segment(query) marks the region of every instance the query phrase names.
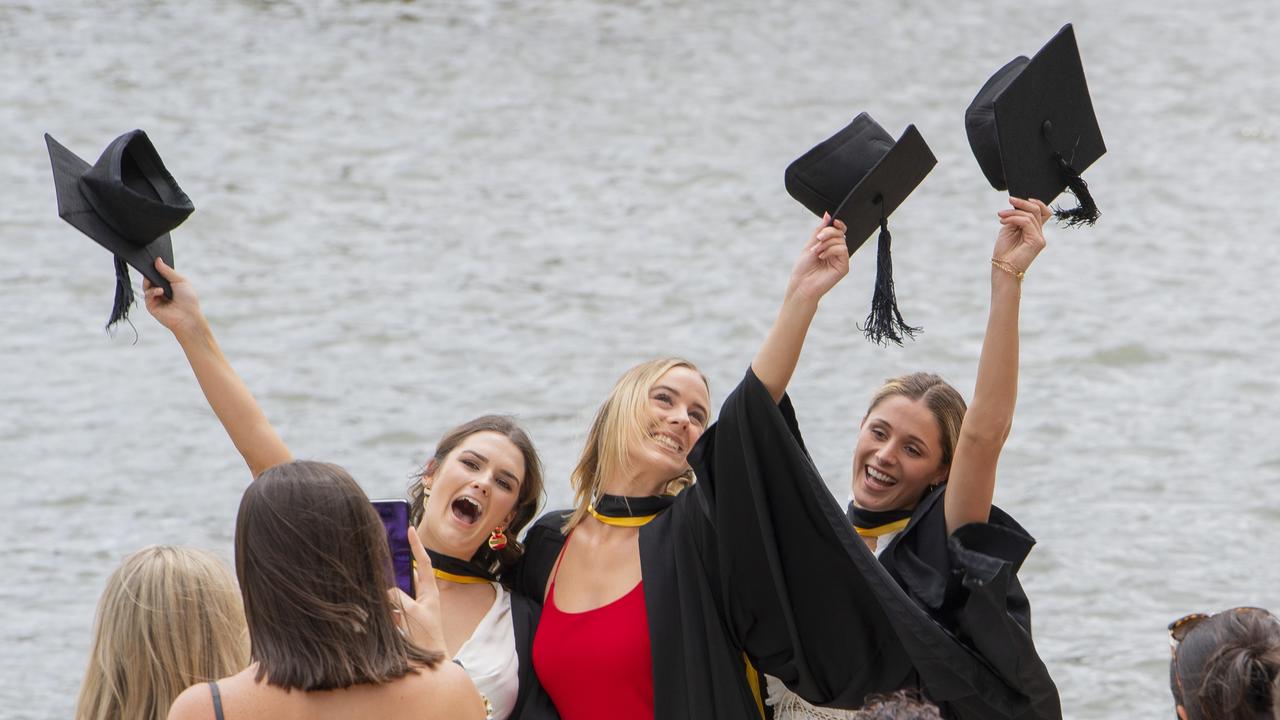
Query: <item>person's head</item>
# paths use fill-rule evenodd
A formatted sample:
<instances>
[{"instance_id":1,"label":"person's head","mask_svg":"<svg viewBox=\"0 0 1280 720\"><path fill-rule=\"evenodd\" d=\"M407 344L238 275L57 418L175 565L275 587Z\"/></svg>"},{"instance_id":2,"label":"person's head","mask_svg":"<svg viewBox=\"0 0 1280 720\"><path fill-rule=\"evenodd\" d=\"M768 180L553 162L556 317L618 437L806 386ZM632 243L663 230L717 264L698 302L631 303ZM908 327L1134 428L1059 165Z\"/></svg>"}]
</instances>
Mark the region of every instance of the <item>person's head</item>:
<instances>
[{"instance_id":1,"label":"person's head","mask_svg":"<svg viewBox=\"0 0 1280 720\"><path fill-rule=\"evenodd\" d=\"M859 506L872 510L911 509L921 500L926 492L946 479L967 405L957 390L936 375L918 372L887 380L875 394L861 423L853 458L852 488L854 500Z\"/></svg>"},{"instance_id":2,"label":"person's head","mask_svg":"<svg viewBox=\"0 0 1280 720\"><path fill-rule=\"evenodd\" d=\"M901 690L891 694L871 696L862 709L855 713L857 720L943 720L940 711L936 706L909 690Z\"/></svg>"},{"instance_id":3,"label":"person's head","mask_svg":"<svg viewBox=\"0 0 1280 720\"><path fill-rule=\"evenodd\" d=\"M164 720L174 699L190 685L234 674L248 665L248 646L241 597L229 568L213 554L199 549L169 546L151 546L129 555L111 575L97 606L92 647L76 710L76 720L116 720L120 718Z\"/></svg>"},{"instance_id":4,"label":"person's head","mask_svg":"<svg viewBox=\"0 0 1280 720\"><path fill-rule=\"evenodd\" d=\"M645 362L630 369L619 379L595 416L580 458L571 475L571 483L575 492L575 511L565 526L572 527L585 517L594 498L604 493L640 495L678 492L694 480L686 457L708 425L710 418L709 382L693 364L683 359L671 357Z\"/></svg>"},{"instance_id":5,"label":"person's head","mask_svg":"<svg viewBox=\"0 0 1280 720\"><path fill-rule=\"evenodd\" d=\"M400 633L394 621L389 593L390 557L383 524L364 492L345 470L335 465L308 461L293 461L266 470L244 491L235 529L236 572L240 583L250 639L252 660L259 664L255 680L286 689L323 690L391 681L422 667L435 667L442 655L421 649Z\"/></svg>"},{"instance_id":6,"label":"person's head","mask_svg":"<svg viewBox=\"0 0 1280 720\"><path fill-rule=\"evenodd\" d=\"M512 417L487 414L451 429L439 441L432 456L410 486L411 522L418 527L426 545L439 552L463 559L470 559L490 571L510 566L524 550L516 538L535 515L544 492L541 461L530 437ZM507 538L506 548L491 550L487 541L499 527Z\"/></svg>"},{"instance_id":7,"label":"person's head","mask_svg":"<svg viewBox=\"0 0 1280 720\"><path fill-rule=\"evenodd\" d=\"M1240 607L1210 616L1199 614L1186 616L1170 625L1172 652L1170 667L1170 684L1178 715L1184 720L1250 720L1273 717L1274 703L1273 690L1280 676L1280 620L1264 609Z\"/></svg>"}]
</instances>

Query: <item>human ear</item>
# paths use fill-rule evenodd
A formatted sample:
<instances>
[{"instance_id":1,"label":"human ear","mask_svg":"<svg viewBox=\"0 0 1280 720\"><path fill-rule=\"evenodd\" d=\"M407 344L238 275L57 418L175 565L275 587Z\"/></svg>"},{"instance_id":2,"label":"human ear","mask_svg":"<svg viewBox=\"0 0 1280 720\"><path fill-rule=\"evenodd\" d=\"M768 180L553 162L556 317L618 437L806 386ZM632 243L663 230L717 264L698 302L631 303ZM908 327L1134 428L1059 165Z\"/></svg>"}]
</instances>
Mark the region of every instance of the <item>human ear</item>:
<instances>
[{"instance_id":1,"label":"human ear","mask_svg":"<svg viewBox=\"0 0 1280 720\"><path fill-rule=\"evenodd\" d=\"M930 486L931 488L936 487L947 481L949 478L950 464L941 467L938 472L937 476L931 481Z\"/></svg>"},{"instance_id":2,"label":"human ear","mask_svg":"<svg viewBox=\"0 0 1280 720\"><path fill-rule=\"evenodd\" d=\"M1187 712L1183 705L1179 704L1176 707L1177 714L1181 720L1188 720Z\"/></svg>"},{"instance_id":3,"label":"human ear","mask_svg":"<svg viewBox=\"0 0 1280 720\"><path fill-rule=\"evenodd\" d=\"M421 476L421 481L424 489L430 493L434 480L434 476L438 469L439 465L436 459L433 457L428 462Z\"/></svg>"}]
</instances>

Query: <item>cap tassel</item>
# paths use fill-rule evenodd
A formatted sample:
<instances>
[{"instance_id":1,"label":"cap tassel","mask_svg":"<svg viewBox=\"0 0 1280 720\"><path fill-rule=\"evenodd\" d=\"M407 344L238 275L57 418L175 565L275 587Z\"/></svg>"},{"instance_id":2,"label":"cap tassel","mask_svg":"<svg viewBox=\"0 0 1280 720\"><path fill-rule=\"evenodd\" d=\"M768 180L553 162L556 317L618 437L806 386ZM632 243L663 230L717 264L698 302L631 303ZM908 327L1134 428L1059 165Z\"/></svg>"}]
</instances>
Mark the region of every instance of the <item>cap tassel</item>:
<instances>
[{"instance_id":1,"label":"cap tassel","mask_svg":"<svg viewBox=\"0 0 1280 720\"><path fill-rule=\"evenodd\" d=\"M1055 217L1070 227L1085 225L1093 226L1100 217L1100 212L1088 189L1087 183L1065 160L1060 153L1054 153L1054 157L1065 176L1069 189L1079 202L1079 206L1071 209L1053 208Z\"/></svg>"},{"instance_id":2,"label":"cap tassel","mask_svg":"<svg viewBox=\"0 0 1280 720\"><path fill-rule=\"evenodd\" d=\"M878 241L877 270L871 310L866 319L865 326L859 328L869 340L880 345L886 345L890 340L901 347L903 336L914 339L916 334L923 330L919 327L911 327L906 324L897 306L892 273L891 248L891 237L887 225L887 218L882 214Z\"/></svg>"},{"instance_id":3,"label":"cap tassel","mask_svg":"<svg viewBox=\"0 0 1280 720\"><path fill-rule=\"evenodd\" d=\"M114 259L116 278L115 298L111 315L105 328L109 333L115 324L123 320L128 320L128 312L134 301L134 295L132 289L127 264L117 255Z\"/></svg>"}]
</instances>

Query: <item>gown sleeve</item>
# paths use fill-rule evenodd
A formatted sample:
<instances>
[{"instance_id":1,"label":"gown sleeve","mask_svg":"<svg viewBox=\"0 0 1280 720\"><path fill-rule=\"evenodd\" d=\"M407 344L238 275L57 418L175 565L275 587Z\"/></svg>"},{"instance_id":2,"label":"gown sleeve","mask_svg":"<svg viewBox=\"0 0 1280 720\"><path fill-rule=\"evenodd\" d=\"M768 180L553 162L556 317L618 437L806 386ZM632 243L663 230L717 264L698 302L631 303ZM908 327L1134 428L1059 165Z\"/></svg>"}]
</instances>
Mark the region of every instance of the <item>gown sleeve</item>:
<instances>
[{"instance_id":1,"label":"gown sleeve","mask_svg":"<svg viewBox=\"0 0 1280 720\"><path fill-rule=\"evenodd\" d=\"M689 458L698 480L692 490L705 498L716 536L713 566L727 627L758 670L779 678L792 690L810 703L857 708L868 693L893 691L904 684L911 671L910 658L870 585L891 581L865 547L839 533L845 517L815 469L801 441L787 398L778 406L750 370L740 385L725 399L718 421L705 432Z\"/></svg>"},{"instance_id":2,"label":"gown sleeve","mask_svg":"<svg viewBox=\"0 0 1280 720\"><path fill-rule=\"evenodd\" d=\"M515 705L509 717L510 720L559 720L559 716L552 702L538 680L532 661L532 648L540 613L540 604L524 595L513 593L511 597L512 605L512 620L519 664L519 687Z\"/></svg>"},{"instance_id":3,"label":"gown sleeve","mask_svg":"<svg viewBox=\"0 0 1280 720\"><path fill-rule=\"evenodd\" d=\"M913 601L858 538L806 452L788 398L777 404L751 370L724 402L718 421L705 433L689 459L699 479L693 489L706 497L715 529L715 570L723 616L730 631L759 670L779 678L796 694L813 704L847 708L860 707L866 696L919 683L934 702L947 702L959 718L1033 718L1029 698Z\"/></svg>"},{"instance_id":4,"label":"gown sleeve","mask_svg":"<svg viewBox=\"0 0 1280 720\"><path fill-rule=\"evenodd\" d=\"M945 485L922 501L907 528L886 549L880 560L916 603L963 644L977 653L1006 684L1020 690L1029 700L1036 717L1061 717L1060 702L1055 686L1035 648L1031 633L1030 603L1016 575L1036 540L1006 512L993 506L988 523L966 524L947 536L944 509Z\"/></svg>"},{"instance_id":5,"label":"gown sleeve","mask_svg":"<svg viewBox=\"0 0 1280 720\"><path fill-rule=\"evenodd\" d=\"M565 541L565 537L560 528L572 511L558 510L545 513L527 530L523 541L525 551L515 565L503 573L502 581L513 592L527 597L540 605L544 597L548 579Z\"/></svg>"}]
</instances>

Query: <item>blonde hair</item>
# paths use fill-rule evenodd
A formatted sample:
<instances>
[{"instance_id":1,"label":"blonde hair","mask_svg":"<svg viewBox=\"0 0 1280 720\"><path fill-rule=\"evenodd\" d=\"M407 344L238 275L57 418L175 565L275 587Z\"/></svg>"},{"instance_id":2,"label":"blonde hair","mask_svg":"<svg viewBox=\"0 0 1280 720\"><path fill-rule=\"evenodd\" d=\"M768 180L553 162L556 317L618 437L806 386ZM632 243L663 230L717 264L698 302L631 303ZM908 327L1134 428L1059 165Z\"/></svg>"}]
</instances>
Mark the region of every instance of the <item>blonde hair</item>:
<instances>
[{"instance_id":1,"label":"blonde hair","mask_svg":"<svg viewBox=\"0 0 1280 720\"><path fill-rule=\"evenodd\" d=\"M951 462L967 407L963 398L955 388L937 375L922 371L887 379L874 395L863 420L883 401L894 396L903 396L914 401L921 401L932 414L938 425L942 447L941 465L945 467Z\"/></svg>"},{"instance_id":2,"label":"blonde hair","mask_svg":"<svg viewBox=\"0 0 1280 720\"><path fill-rule=\"evenodd\" d=\"M151 546L129 555L111 575L97 606L92 647L75 714L76 720L164 720L174 699L187 687L236 673L247 665L249 656L245 621L239 591L229 568L212 553L192 548L169 546Z\"/></svg>"},{"instance_id":3,"label":"blonde hair","mask_svg":"<svg viewBox=\"0 0 1280 720\"><path fill-rule=\"evenodd\" d=\"M693 363L678 357L667 357L644 362L628 370L617 382L597 413L589 431L583 451L570 479L575 495L575 510L564 524L563 531L568 532L586 517L595 498L600 492L603 478L629 474L632 469L628 451L647 441L652 428L647 416L649 390L662 376L673 368L684 367L697 373L709 390L709 382ZM666 494L677 494L694 482L692 469L686 468L685 472L670 480L664 490Z\"/></svg>"}]
</instances>

